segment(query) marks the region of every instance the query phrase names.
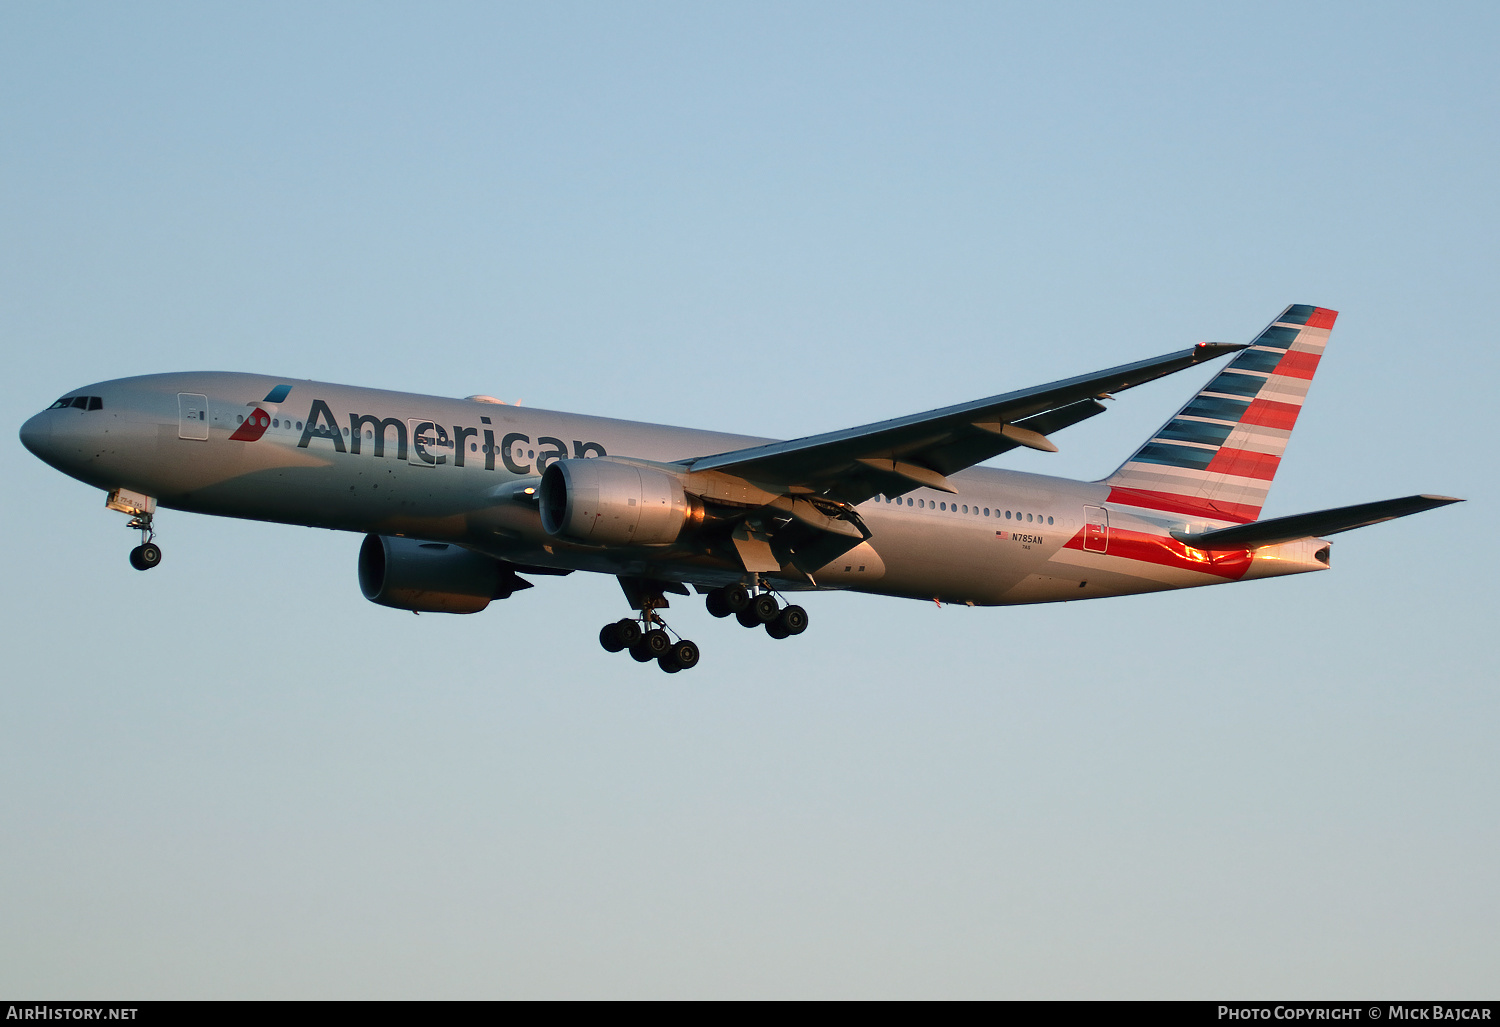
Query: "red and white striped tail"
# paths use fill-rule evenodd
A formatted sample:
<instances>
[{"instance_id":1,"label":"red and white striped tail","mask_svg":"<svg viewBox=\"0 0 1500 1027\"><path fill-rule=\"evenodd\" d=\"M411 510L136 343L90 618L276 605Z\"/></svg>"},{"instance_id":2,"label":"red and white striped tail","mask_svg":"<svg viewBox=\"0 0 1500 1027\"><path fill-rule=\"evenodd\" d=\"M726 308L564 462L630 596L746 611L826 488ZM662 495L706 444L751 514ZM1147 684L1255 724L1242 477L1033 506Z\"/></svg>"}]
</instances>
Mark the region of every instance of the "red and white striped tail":
<instances>
[{"instance_id":1,"label":"red and white striped tail","mask_svg":"<svg viewBox=\"0 0 1500 1027\"><path fill-rule=\"evenodd\" d=\"M1244 350L1104 483L1111 486L1109 502L1243 524L1258 518L1338 312L1301 304L1289 306Z\"/></svg>"}]
</instances>

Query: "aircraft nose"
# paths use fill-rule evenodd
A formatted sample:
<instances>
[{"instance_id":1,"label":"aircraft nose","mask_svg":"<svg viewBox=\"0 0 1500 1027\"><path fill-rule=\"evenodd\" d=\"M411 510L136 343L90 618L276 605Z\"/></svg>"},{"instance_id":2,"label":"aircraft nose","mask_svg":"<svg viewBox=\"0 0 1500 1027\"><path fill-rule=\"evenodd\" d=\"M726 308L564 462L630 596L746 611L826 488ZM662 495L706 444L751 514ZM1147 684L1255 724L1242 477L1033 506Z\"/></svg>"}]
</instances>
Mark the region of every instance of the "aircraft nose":
<instances>
[{"instance_id":1,"label":"aircraft nose","mask_svg":"<svg viewBox=\"0 0 1500 1027\"><path fill-rule=\"evenodd\" d=\"M19 434L22 443L31 453L46 461L51 440L51 420L43 414L37 414L28 419L22 426Z\"/></svg>"}]
</instances>

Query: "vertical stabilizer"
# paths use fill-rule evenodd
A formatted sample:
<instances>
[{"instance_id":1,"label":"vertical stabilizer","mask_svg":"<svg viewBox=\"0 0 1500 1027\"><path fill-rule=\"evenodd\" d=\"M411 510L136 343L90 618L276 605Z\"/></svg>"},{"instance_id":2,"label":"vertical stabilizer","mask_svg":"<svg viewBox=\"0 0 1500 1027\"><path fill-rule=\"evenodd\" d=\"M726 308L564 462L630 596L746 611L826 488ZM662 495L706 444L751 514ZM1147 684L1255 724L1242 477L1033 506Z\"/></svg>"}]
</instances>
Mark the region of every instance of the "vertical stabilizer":
<instances>
[{"instance_id":1,"label":"vertical stabilizer","mask_svg":"<svg viewBox=\"0 0 1500 1027\"><path fill-rule=\"evenodd\" d=\"M1338 312L1300 304L1290 306L1105 482L1111 487L1109 502L1244 524L1257 520Z\"/></svg>"}]
</instances>

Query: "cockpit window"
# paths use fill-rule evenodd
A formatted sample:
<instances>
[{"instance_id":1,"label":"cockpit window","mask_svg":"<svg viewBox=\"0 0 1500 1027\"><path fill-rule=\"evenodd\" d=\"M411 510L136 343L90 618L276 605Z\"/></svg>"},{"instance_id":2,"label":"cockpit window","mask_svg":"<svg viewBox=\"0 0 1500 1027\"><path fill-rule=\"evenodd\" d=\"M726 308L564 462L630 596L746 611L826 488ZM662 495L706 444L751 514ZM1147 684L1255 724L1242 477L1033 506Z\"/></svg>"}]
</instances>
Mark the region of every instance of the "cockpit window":
<instances>
[{"instance_id":1,"label":"cockpit window","mask_svg":"<svg viewBox=\"0 0 1500 1027\"><path fill-rule=\"evenodd\" d=\"M48 408L52 410L60 409L75 408L87 411L101 410L103 408L102 397L94 396L75 396L61 398Z\"/></svg>"}]
</instances>

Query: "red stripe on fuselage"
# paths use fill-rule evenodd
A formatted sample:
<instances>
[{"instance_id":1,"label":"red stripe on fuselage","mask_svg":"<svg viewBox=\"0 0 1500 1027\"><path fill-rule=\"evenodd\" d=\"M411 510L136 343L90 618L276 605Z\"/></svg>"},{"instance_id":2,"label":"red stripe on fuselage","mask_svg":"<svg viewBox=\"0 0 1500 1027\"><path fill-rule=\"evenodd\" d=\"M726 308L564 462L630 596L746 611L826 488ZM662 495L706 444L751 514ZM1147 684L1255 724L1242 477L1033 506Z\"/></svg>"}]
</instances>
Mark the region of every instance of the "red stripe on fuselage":
<instances>
[{"instance_id":1,"label":"red stripe on fuselage","mask_svg":"<svg viewBox=\"0 0 1500 1027\"><path fill-rule=\"evenodd\" d=\"M1149 563L1161 566L1210 574L1229 580L1237 580L1243 577L1253 563L1253 553L1244 549L1209 552L1193 549L1170 537L1109 527L1107 552L1099 555ZM1063 548L1084 551L1084 532L1080 531L1065 544Z\"/></svg>"},{"instance_id":2,"label":"red stripe on fuselage","mask_svg":"<svg viewBox=\"0 0 1500 1027\"><path fill-rule=\"evenodd\" d=\"M1250 523L1258 518L1261 507L1217 501L1212 502L1196 497L1178 494L1112 487L1106 502L1115 504L1243 523Z\"/></svg>"},{"instance_id":3,"label":"red stripe on fuselage","mask_svg":"<svg viewBox=\"0 0 1500 1027\"><path fill-rule=\"evenodd\" d=\"M236 430L229 438L235 441L252 442L260 440L270 424L270 416L257 407Z\"/></svg>"}]
</instances>

